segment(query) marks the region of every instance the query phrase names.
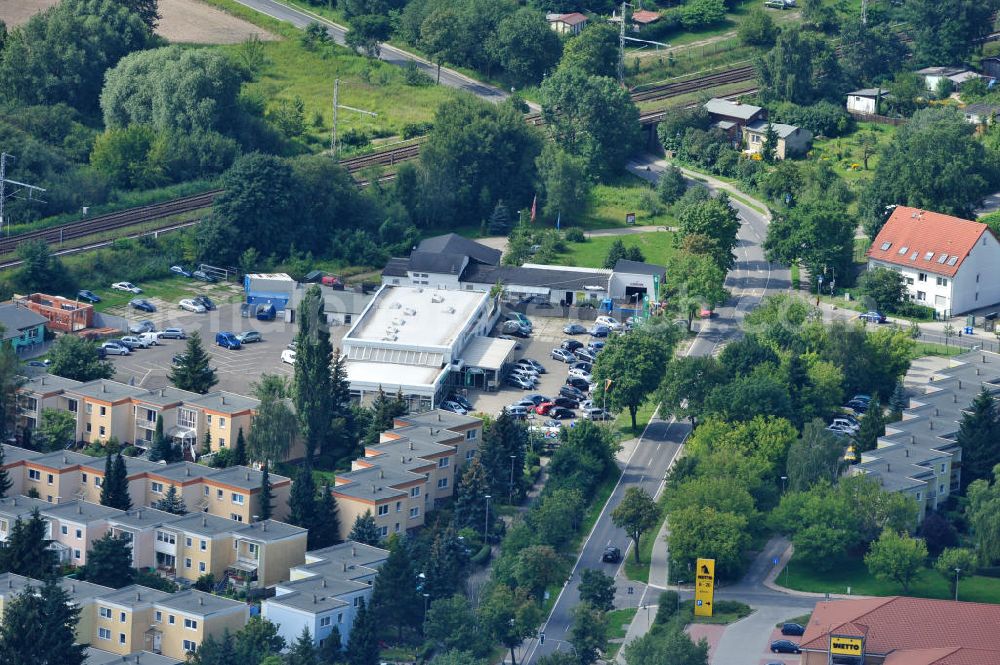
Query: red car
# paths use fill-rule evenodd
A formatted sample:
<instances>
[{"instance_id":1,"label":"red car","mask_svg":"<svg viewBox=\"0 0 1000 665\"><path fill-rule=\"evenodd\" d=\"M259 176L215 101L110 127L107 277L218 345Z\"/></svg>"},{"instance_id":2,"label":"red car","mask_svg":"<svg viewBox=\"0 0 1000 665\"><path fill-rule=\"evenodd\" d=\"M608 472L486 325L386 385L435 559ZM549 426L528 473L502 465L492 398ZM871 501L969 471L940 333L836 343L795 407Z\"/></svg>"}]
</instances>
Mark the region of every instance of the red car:
<instances>
[{"instance_id":1,"label":"red car","mask_svg":"<svg viewBox=\"0 0 1000 665\"><path fill-rule=\"evenodd\" d=\"M543 402L535 407L535 412L539 415L547 415L552 408L556 405L552 402Z\"/></svg>"}]
</instances>

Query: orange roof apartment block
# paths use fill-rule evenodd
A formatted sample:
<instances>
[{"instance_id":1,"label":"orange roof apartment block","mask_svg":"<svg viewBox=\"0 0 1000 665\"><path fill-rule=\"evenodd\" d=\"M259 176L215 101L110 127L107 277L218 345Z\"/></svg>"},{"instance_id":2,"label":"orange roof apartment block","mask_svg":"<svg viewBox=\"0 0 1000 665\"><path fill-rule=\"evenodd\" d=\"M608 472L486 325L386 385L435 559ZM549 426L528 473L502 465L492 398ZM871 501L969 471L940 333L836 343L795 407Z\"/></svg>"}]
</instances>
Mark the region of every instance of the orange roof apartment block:
<instances>
[{"instance_id":1,"label":"orange roof apartment block","mask_svg":"<svg viewBox=\"0 0 1000 665\"><path fill-rule=\"evenodd\" d=\"M68 299L60 296L52 296L39 293L35 293L28 296L19 297L18 301L32 311L45 317L48 321L45 325L51 332L75 332L92 327L94 318L94 310L91 304Z\"/></svg>"}]
</instances>

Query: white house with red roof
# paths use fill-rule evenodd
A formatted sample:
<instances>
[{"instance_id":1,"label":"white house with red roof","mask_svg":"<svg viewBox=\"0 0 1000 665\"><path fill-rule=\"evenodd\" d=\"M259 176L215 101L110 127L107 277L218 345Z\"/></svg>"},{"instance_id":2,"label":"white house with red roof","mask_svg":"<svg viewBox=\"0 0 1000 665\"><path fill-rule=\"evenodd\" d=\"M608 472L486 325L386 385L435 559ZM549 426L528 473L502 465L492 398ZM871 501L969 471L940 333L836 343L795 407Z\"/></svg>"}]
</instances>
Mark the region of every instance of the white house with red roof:
<instances>
[{"instance_id":1,"label":"white house with red roof","mask_svg":"<svg viewBox=\"0 0 1000 665\"><path fill-rule=\"evenodd\" d=\"M576 35L580 33L586 25L589 19L586 15L577 12L563 14L555 13L545 15L551 29L561 34L569 34Z\"/></svg>"},{"instance_id":2,"label":"white house with red roof","mask_svg":"<svg viewBox=\"0 0 1000 665\"><path fill-rule=\"evenodd\" d=\"M939 316L949 317L1000 303L1000 279L997 269L1000 264L1000 243L986 224L910 207L898 206L884 225L867 253L869 269L888 268L904 275L908 295L913 302L935 308Z\"/></svg>"}]
</instances>

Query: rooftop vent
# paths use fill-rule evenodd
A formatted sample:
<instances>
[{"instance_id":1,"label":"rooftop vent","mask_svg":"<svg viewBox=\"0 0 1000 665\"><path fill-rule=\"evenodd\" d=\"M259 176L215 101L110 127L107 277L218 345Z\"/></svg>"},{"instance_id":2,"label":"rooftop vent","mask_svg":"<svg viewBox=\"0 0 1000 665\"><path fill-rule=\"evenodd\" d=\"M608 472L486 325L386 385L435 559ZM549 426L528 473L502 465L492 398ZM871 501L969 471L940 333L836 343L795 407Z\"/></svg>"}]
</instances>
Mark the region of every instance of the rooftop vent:
<instances>
[{"instance_id":1,"label":"rooftop vent","mask_svg":"<svg viewBox=\"0 0 1000 665\"><path fill-rule=\"evenodd\" d=\"M431 300L432 303L439 303L444 302L444 297L438 293L436 293L432 295Z\"/></svg>"},{"instance_id":2,"label":"rooftop vent","mask_svg":"<svg viewBox=\"0 0 1000 665\"><path fill-rule=\"evenodd\" d=\"M399 309L403 306L398 302L394 302L389 305L389 309Z\"/></svg>"},{"instance_id":3,"label":"rooftop vent","mask_svg":"<svg viewBox=\"0 0 1000 665\"><path fill-rule=\"evenodd\" d=\"M449 314L454 314L456 310L455 309L455 308L451 306L446 306L442 311Z\"/></svg>"}]
</instances>

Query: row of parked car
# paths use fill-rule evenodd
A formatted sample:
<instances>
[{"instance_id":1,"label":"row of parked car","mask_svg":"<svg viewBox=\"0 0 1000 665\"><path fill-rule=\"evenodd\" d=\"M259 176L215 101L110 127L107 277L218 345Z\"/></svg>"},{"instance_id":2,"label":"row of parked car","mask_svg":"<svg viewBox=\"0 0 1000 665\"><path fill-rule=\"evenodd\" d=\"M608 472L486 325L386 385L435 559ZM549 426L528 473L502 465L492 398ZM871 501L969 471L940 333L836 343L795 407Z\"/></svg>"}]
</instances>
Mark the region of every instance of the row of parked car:
<instances>
[{"instance_id":1,"label":"row of parked car","mask_svg":"<svg viewBox=\"0 0 1000 665\"><path fill-rule=\"evenodd\" d=\"M100 348L104 355L129 355L133 350L146 348L157 345L164 339L186 339L186 333L183 328L169 328L159 331L155 330L155 325L150 321L146 320L130 326L130 334L117 340L110 340L103 342Z\"/></svg>"}]
</instances>

